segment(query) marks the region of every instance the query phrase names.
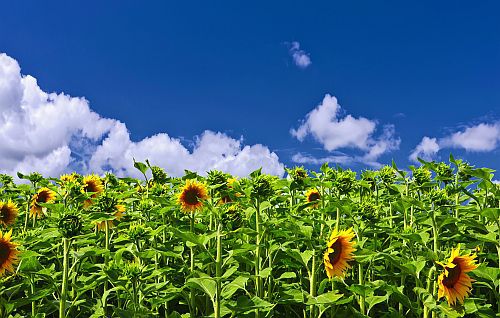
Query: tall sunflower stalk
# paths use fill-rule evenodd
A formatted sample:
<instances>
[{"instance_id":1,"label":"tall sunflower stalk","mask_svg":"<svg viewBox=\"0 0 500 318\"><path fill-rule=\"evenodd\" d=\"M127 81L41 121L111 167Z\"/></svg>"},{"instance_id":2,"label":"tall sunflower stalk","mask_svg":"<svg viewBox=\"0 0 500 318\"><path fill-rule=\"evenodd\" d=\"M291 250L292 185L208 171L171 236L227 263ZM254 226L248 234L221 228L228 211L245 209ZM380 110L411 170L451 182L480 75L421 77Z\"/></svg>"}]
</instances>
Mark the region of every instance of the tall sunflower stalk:
<instances>
[{"instance_id":1,"label":"tall sunflower stalk","mask_svg":"<svg viewBox=\"0 0 500 318\"><path fill-rule=\"evenodd\" d=\"M261 274L261 270L262 262L261 264L262 252L261 246L263 240L261 206L262 202L272 196L274 192L270 177L261 174L260 170L258 170L251 174L252 180L251 200L255 211L255 223L256 235L255 258L254 262L255 274L255 282L256 296L262 299L264 296L264 288ZM255 313L256 318L260 317L260 310L256 308Z\"/></svg>"},{"instance_id":2,"label":"tall sunflower stalk","mask_svg":"<svg viewBox=\"0 0 500 318\"><path fill-rule=\"evenodd\" d=\"M261 266L261 245L262 233L261 224L260 205L260 201L258 198L255 203L255 213L256 219L255 217L256 231L256 240L255 259L255 263L256 295L262 299L262 293L263 289L262 282L262 277L260 276ZM255 315L258 316L258 310Z\"/></svg>"},{"instance_id":3,"label":"tall sunflower stalk","mask_svg":"<svg viewBox=\"0 0 500 318\"><path fill-rule=\"evenodd\" d=\"M323 188L321 185L321 192L315 188L311 189L306 192L306 199L307 203L311 204L311 211L313 215L312 227L314 231L316 228L316 216L317 208L321 202L321 219L322 221L320 226L321 228L319 237L322 238L324 216L323 209L324 205L323 192ZM317 278L317 260L318 256L316 252L316 241L312 241L312 243L310 247L312 252L312 261L311 270L307 272L309 272L309 292L312 298L317 296L316 280ZM310 305L310 317L316 317L316 305Z\"/></svg>"},{"instance_id":4,"label":"tall sunflower stalk","mask_svg":"<svg viewBox=\"0 0 500 318\"><path fill-rule=\"evenodd\" d=\"M182 188L178 196L178 203L180 204L181 210L188 213L190 222L190 232L195 234L195 220L196 216L195 212L203 209L204 202L208 197L207 189L205 185L195 180L189 179ZM195 289L191 287L190 294L190 308L192 315L196 315ZM195 253L194 246L190 246L190 272L193 276L195 269Z\"/></svg>"},{"instance_id":5,"label":"tall sunflower stalk","mask_svg":"<svg viewBox=\"0 0 500 318\"><path fill-rule=\"evenodd\" d=\"M59 309L59 318L66 318L66 306L68 287L69 260L69 252L70 238L63 237L62 241L63 247L63 270L61 291Z\"/></svg>"},{"instance_id":6,"label":"tall sunflower stalk","mask_svg":"<svg viewBox=\"0 0 500 318\"><path fill-rule=\"evenodd\" d=\"M221 229L222 225L218 222L217 226L216 247L216 290L214 310L214 314L215 318L221 318L221 301L222 283L221 279L222 275L222 246L221 242L222 236Z\"/></svg>"},{"instance_id":7,"label":"tall sunflower stalk","mask_svg":"<svg viewBox=\"0 0 500 318\"><path fill-rule=\"evenodd\" d=\"M58 224L58 228L62 235L63 257L63 261L62 280L60 296L59 309L59 318L67 317L67 310L66 306L68 291L68 279L70 270L69 265L70 249L73 237L79 235L81 230L82 226L80 219L77 215L69 214L61 217Z\"/></svg>"}]
</instances>

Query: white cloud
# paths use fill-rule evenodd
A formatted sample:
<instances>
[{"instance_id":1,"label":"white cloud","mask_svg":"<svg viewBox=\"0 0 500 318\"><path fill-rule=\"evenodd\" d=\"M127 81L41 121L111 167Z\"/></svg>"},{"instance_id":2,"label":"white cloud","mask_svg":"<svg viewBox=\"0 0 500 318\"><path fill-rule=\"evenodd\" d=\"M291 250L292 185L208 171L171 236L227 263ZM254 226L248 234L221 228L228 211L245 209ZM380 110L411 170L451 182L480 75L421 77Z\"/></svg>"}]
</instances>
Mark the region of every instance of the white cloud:
<instances>
[{"instance_id":1,"label":"white cloud","mask_svg":"<svg viewBox=\"0 0 500 318\"><path fill-rule=\"evenodd\" d=\"M440 139L434 138L424 137L417 147L414 149L409 158L413 161L417 162L417 157L420 157L425 160L431 160L435 158L439 150L446 148L464 149L464 150L472 152L486 152L495 150L498 146L500 142L500 122L494 123L482 123L464 128Z\"/></svg>"},{"instance_id":2,"label":"white cloud","mask_svg":"<svg viewBox=\"0 0 500 318\"><path fill-rule=\"evenodd\" d=\"M19 171L25 173L37 171L47 176L56 176L77 168L81 173L95 172L100 173L111 170L122 176L126 175L139 176L133 165L133 158L142 161L148 158L152 164L164 167L169 174L175 176L183 175L185 169L196 171L202 174L211 169L220 169L243 177L262 166L264 172L279 175L284 174L284 167L276 154L263 145L244 146L241 139L234 139L222 133L207 131L197 138L192 152L178 140L162 133L149 137L137 142L132 142L125 124L114 119L104 118L90 109L88 101L83 98L76 98L60 93L47 93L41 90L34 77L21 75L19 63L5 54L0 54L0 173L14 174Z\"/></svg>"},{"instance_id":3,"label":"white cloud","mask_svg":"<svg viewBox=\"0 0 500 318\"><path fill-rule=\"evenodd\" d=\"M418 162L417 158L419 157L427 161L432 160L440 149L440 147L438 143L436 138L429 138L426 135L413 151L411 154L409 158L411 161Z\"/></svg>"},{"instance_id":4,"label":"white cloud","mask_svg":"<svg viewBox=\"0 0 500 318\"><path fill-rule=\"evenodd\" d=\"M296 66L303 69L307 68L312 62L308 53L307 53L303 50L300 49L300 43L295 41L289 44L290 48L289 47L289 52L292 57L294 62Z\"/></svg>"},{"instance_id":5,"label":"white cloud","mask_svg":"<svg viewBox=\"0 0 500 318\"><path fill-rule=\"evenodd\" d=\"M254 170L263 167L263 172L276 175L283 175L283 167L276 154L270 151L266 146L258 145L241 147L241 140L237 140L219 132L205 131L196 141L194 148L191 152L181 144L180 140L170 137L164 133L158 134L144 139L138 142L132 142L124 124L118 122L111 130L108 136L96 150L90 161L90 169L99 173L106 171L112 166L118 175L127 175L140 176L132 164L134 158L139 161L144 161L148 159L153 163L161 166L172 175L182 175L185 169L199 172L203 174L207 171L213 169L222 170L240 176L245 176Z\"/></svg>"},{"instance_id":6,"label":"white cloud","mask_svg":"<svg viewBox=\"0 0 500 318\"><path fill-rule=\"evenodd\" d=\"M360 158L364 161L371 165L379 165L376 162L379 157L385 153L390 151L399 149L399 146L401 141L399 138L395 138L395 129L394 125L388 124L383 126L383 131L382 135L375 139L369 142L370 146L368 151Z\"/></svg>"},{"instance_id":7,"label":"white cloud","mask_svg":"<svg viewBox=\"0 0 500 318\"><path fill-rule=\"evenodd\" d=\"M385 153L399 148L400 139L395 137L395 130L393 125L387 125L383 126L383 132L380 136L375 136L377 126L377 122L363 117L356 118L350 115L343 117L340 116L341 107L334 96L326 94L321 104L320 104L308 114L297 129L291 129L292 136L296 137L299 141L303 141L307 136L311 135L317 142L321 143L324 149L328 151L333 151L344 148L349 148L359 150L364 153L357 157L352 157L354 161L360 159L374 164L380 156Z\"/></svg>"},{"instance_id":8,"label":"white cloud","mask_svg":"<svg viewBox=\"0 0 500 318\"><path fill-rule=\"evenodd\" d=\"M453 133L451 136L443 138L440 142L444 147L457 148L462 148L468 151L483 152L491 151L497 148L497 146L500 140L500 123L491 124L481 123L475 126L468 127L464 130Z\"/></svg>"},{"instance_id":9,"label":"white cloud","mask_svg":"<svg viewBox=\"0 0 500 318\"><path fill-rule=\"evenodd\" d=\"M320 158L314 157L310 155L299 153L297 153L292 156L292 161L296 163L303 164L309 164L320 165L326 162L330 163L347 164L353 162L353 158L349 156L345 155L340 155L321 157Z\"/></svg>"}]
</instances>

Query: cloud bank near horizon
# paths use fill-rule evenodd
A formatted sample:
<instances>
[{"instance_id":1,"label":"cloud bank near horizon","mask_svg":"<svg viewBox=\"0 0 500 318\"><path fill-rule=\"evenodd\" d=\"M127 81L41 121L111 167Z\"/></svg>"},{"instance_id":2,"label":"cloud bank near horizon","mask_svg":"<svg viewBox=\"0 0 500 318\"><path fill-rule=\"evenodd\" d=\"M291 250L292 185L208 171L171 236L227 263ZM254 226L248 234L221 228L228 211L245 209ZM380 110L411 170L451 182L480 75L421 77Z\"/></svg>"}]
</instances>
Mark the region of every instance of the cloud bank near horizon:
<instances>
[{"instance_id":1,"label":"cloud bank near horizon","mask_svg":"<svg viewBox=\"0 0 500 318\"><path fill-rule=\"evenodd\" d=\"M44 175L57 177L61 174L75 170L82 173L102 173L110 171L120 176L130 176L139 177L140 173L133 167L133 158L139 161L149 159L151 163L163 167L171 176L181 176L186 168L201 174L213 169L222 170L238 176L246 176L252 171L262 167L263 172L280 176L284 174L284 165L280 162L279 157L266 146L260 144L244 145L243 138L235 139L223 133L206 130L199 136L195 136L194 148L189 149L181 143L180 139L172 137L165 133L159 133L136 142L132 141L128 130L125 124L115 119L103 117L91 109L88 102L85 98L69 96L63 93L48 93L42 90L34 77L22 74L19 62L1 52L0 57L0 172L13 175L17 172L27 173L38 171Z\"/></svg>"},{"instance_id":2,"label":"cloud bank near horizon","mask_svg":"<svg viewBox=\"0 0 500 318\"><path fill-rule=\"evenodd\" d=\"M465 127L443 137L439 138L424 136L419 144L414 149L408 158L414 162L418 162L417 158L421 158L425 160L432 160L436 158L440 150L445 149L462 149L468 152L490 152L498 148L500 141L500 122L495 122L491 123L481 123Z\"/></svg>"},{"instance_id":3,"label":"cloud bank near horizon","mask_svg":"<svg viewBox=\"0 0 500 318\"><path fill-rule=\"evenodd\" d=\"M171 176L182 176L185 168L202 174L213 169L222 170L238 176L244 176L261 167L265 173L283 176L285 167L277 154L263 144L245 145L243 137L236 139L222 132L206 130L194 138L194 142L187 147L180 139L161 132L138 141L133 141L125 123L112 118L105 118L91 109L88 101L81 97L73 97L63 93L49 93L42 90L34 77L22 74L20 64L8 55L0 53L0 172L14 175L18 172L27 173L38 171L44 175L56 177L63 173L74 171L82 173L103 173L109 171L121 176L140 177L140 173L133 167L133 158L141 162L148 158L151 163L163 167ZM290 129L290 134L300 142L310 138L321 145L326 154L316 157L302 151L297 151L289 158L293 163L319 165L327 161L344 165L359 164L374 167L380 166L379 160L384 155L399 149L401 140L396 134L394 124L381 125L377 120L346 114L334 96L326 94L321 102L300 120L298 127ZM462 149L468 152L490 152L496 150L500 144L500 121L479 123L462 127L440 138L425 136L409 155L409 160L416 162L418 157L428 160L436 159L442 149ZM294 48L300 51L299 43Z\"/></svg>"}]
</instances>

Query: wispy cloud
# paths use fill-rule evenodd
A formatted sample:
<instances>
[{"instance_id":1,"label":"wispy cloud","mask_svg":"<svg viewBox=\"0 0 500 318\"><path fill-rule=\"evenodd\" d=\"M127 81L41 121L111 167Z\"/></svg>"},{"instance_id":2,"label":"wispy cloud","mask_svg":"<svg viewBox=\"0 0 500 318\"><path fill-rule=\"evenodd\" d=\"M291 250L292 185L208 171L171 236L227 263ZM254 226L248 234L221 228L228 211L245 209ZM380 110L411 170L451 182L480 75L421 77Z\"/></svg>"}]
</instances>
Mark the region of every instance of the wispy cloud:
<instances>
[{"instance_id":1,"label":"wispy cloud","mask_svg":"<svg viewBox=\"0 0 500 318\"><path fill-rule=\"evenodd\" d=\"M418 157L427 160L431 160L435 158L440 150L446 148L463 149L469 152L487 152L495 150L500 143L500 122L495 122L493 123L481 123L463 128L455 132L441 138L430 138L426 136L422 140L411 153L409 159L416 162Z\"/></svg>"},{"instance_id":2,"label":"wispy cloud","mask_svg":"<svg viewBox=\"0 0 500 318\"><path fill-rule=\"evenodd\" d=\"M298 152L292 156L292 161L296 163L303 164L312 164L317 165L325 163L325 162L343 164L349 164L353 162L353 158L351 156L343 155L337 155L321 157L315 157L308 154Z\"/></svg>"},{"instance_id":3,"label":"wispy cloud","mask_svg":"<svg viewBox=\"0 0 500 318\"><path fill-rule=\"evenodd\" d=\"M296 41L289 43L288 44L289 48L289 52L296 66L300 68L304 69L311 65L312 63L310 56L310 54L305 52L304 50L300 49L300 43Z\"/></svg>"},{"instance_id":4,"label":"wispy cloud","mask_svg":"<svg viewBox=\"0 0 500 318\"><path fill-rule=\"evenodd\" d=\"M221 132L206 131L195 138L194 146L188 149L178 138L174 138L165 133L160 133L137 142L131 141L130 134L125 124L115 119L105 118L90 109L89 102L83 98L73 97L60 93L46 93L38 85L36 79L29 75L22 75L18 62L5 54L0 54L0 173L14 174L19 171L25 173L36 171L48 176L56 176L74 169L82 173L112 171L121 176L139 176L133 165L133 158L142 161L149 159L153 164L163 167L170 175L179 176L187 169L203 173L212 169L223 170L242 177L263 166L263 172L278 175L284 174L284 167L276 154L263 145L243 145L243 138L235 139Z\"/></svg>"},{"instance_id":5,"label":"wispy cloud","mask_svg":"<svg viewBox=\"0 0 500 318\"><path fill-rule=\"evenodd\" d=\"M326 94L321 104L320 104L305 116L300 125L297 129L291 129L290 133L300 141L303 141L307 136L311 136L322 145L324 149L330 152L340 149L354 149L362 152L362 155L356 157L352 156L352 160L358 160L358 158L369 163L375 164L379 157L383 154L399 148L400 139L395 136L395 130L393 125L384 125L382 128L382 133L377 136L376 133L378 124L377 121L368 119L363 117L356 118L348 114L344 118L340 114L341 108L334 96Z\"/></svg>"}]
</instances>

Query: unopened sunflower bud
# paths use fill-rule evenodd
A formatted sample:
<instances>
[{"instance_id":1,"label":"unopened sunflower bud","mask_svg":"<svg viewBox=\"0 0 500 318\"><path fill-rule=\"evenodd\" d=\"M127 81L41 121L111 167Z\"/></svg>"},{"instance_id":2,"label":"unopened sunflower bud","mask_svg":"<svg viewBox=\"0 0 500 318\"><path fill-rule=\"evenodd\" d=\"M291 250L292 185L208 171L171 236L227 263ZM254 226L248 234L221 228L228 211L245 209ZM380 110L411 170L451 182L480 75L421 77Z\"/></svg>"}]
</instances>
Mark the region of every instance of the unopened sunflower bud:
<instances>
[{"instance_id":1,"label":"unopened sunflower bud","mask_svg":"<svg viewBox=\"0 0 500 318\"><path fill-rule=\"evenodd\" d=\"M59 230L64 237L67 238L71 238L80 234L80 233L82 226L81 222L79 217L75 215L66 215L59 220L58 226Z\"/></svg>"},{"instance_id":2,"label":"unopened sunflower bud","mask_svg":"<svg viewBox=\"0 0 500 318\"><path fill-rule=\"evenodd\" d=\"M134 241L146 238L147 234L146 230L144 226L140 224L132 224L129 229L128 236Z\"/></svg>"},{"instance_id":3,"label":"unopened sunflower bud","mask_svg":"<svg viewBox=\"0 0 500 318\"><path fill-rule=\"evenodd\" d=\"M252 180L252 190L251 194L253 198L266 199L273 195L274 191L272 187L271 180L270 176L264 175L259 175L253 179Z\"/></svg>"},{"instance_id":4,"label":"unopened sunflower bud","mask_svg":"<svg viewBox=\"0 0 500 318\"><path fill-rule=\"evenodd\" d=\"M453 171L451 167L445 163L443 162L442 162L438 164L436 168L436 173L439 180L446 182L452 180L453 176Z\"/></svg>"},{"instance_id":5,"label":"unopened sunflower bud","mask_svg":"<svg viewBox=\"0 0 500 318\"><path fill-rule=\"evenodd\" d=\"M160 167L156 166L152 166L151 169L154 182L161 184L163 184L167 182L168 176L166 172Z\"/></svg>"},{"instance_id":6,"label":"unopened sunflower bud","mask_svg":"<svg viewBox=\"0 0 500 318\"><path fill-rule=\"evenodd\" d=\"M413 178L415 182L418 186L422 186L425 182L426 183L430 182L431 178L431 173L426 167L422 166L413 170Z\"/></svg>"}]
</instances>

